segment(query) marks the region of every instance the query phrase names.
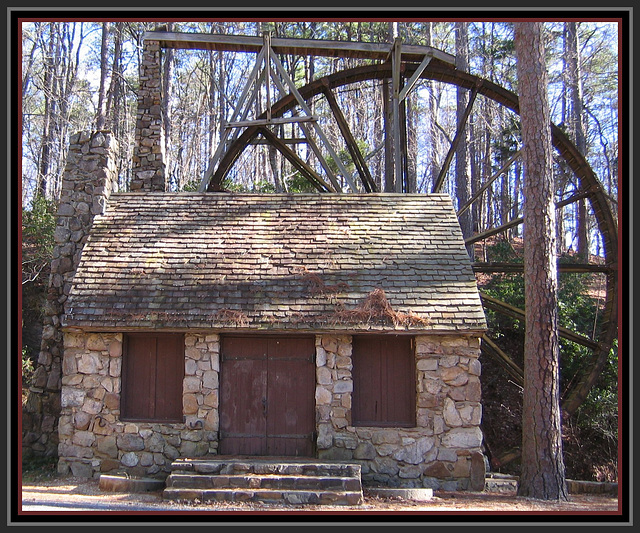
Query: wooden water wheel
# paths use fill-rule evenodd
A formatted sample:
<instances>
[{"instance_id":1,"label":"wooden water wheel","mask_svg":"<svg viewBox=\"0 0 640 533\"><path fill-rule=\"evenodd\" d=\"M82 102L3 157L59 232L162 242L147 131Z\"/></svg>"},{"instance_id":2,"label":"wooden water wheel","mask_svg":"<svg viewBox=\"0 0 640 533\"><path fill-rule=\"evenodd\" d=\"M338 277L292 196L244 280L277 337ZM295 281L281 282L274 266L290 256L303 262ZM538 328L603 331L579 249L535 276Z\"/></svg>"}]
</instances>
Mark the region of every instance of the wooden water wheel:
<instances>
[{"instance_id":1,"label":"wooden water wheel","mask_svg":"<svg viewBox=\"0 0 640 533\"><path fill-rule=\"evenodd\" d=\"M474 104L481 98L489 99L510 112L518 120L518 96L492 82L456 68L454 57L429 47L402 45L399 41L382 44L320 41L231 36L200 36L152 32L163 47L238 51L259 53L252 76L257 83L269 79L272 59L281 78L274 83L280 98L272 102L267 88L267 106L263 113L250 121L239 112L251 88L248 82L236 110L232 134L223 139L200 185L200 191L220 191L242 153L258 141L274 146L314 188L322 192L379 192L381 179L376 180L349 127L349 110L341 108L335 92L367 82L387 83L390 91L389 140L383 148L395 169L393 191L402 193L407 191L405 154L408 146L406 116L402 111L401 100L421 79L467 90L469 95L467 108L459 121L447 155L430 192L444 192L447 188L448 170ZM584 259L558 262L558 277L579 274L593 278L585 282L599 287L598 321L588 332L561 327L559 333L562 341L579 345L583 354L578 371L567 379L561 398L563 414L572 415L583 402L603 371L617 336L618 316L618 236L617 221L601 183L585 158L557 125L551 124L551 130L556 162L571 174L574 186L568 195L557 199L558 210L585 200L596 224L595 232L602 246L601 254ZM277 59L276 54L293 54L367 59L370 64L333 73L301 87L295 87ZM474 261L472 266L477 274L485 309L524 324L524 309L503 302L482 291L484 277L523 273L522 261ZM337 156L338 150L318 126L318 118L311 112L321 100L336 124L356 170L352 177ZM499 340L486 335L482 344L482 353L500 363L512 381L522 384L523 374L515 356L499 346ZM311 166L290 147L291 141L278 136L276 127L294 122L304 131L319 164ZM512 219L468 236L466 242L470 248L509 234L523 222L521 209ZM483 199L494 181L507 171L517 156L517 151L473 193L468 202L457 208L460 217ZM326 163L331 158L338 164L337 173ZM262 60L265 67L260 80L258 66Z\"/></svg>"}]
</instances>

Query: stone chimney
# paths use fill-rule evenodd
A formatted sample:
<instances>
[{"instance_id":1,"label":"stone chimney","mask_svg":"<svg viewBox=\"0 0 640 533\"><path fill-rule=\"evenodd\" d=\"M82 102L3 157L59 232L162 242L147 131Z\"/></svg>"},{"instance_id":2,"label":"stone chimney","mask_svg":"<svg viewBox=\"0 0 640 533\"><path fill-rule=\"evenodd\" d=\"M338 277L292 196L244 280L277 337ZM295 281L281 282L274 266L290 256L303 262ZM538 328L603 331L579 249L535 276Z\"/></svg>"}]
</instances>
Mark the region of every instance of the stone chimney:
<instances>
[{"instance_id":1,"label":"stone chimney","mask_svg":"<svg viewBox=\"0 0 640 533\"><path fill-rule=\"evenodd\" d=\"M134 154L132 160L132 176L130 184L130 191L166 191L166 177L164 159L164 129L162 111L161 66L161 50L159 42L154 40L146 40L144 44L143 56L140 67L137 118L136 122Z\"/></svg>"},{"instance_id":2,"label":"stone chimney","mask_svg":"<svg viewBox=\"0 0 640 533\"><path fill-rule=\"evenodd\" d=\"M61 326L65 302L69 294L72 279L95 216L104 212L108 198L117 187L118 177L114 162L115 143L109 132L99 131L94 133L82 132L71 136L57 217L57 223L54 235L54 245L42 336L41 348L27 403L23 410L23 455L33 454L51 456L57 455L57 426L60 407L61 374L63 351L63 338Z\"/></svg>"}]
</instances>

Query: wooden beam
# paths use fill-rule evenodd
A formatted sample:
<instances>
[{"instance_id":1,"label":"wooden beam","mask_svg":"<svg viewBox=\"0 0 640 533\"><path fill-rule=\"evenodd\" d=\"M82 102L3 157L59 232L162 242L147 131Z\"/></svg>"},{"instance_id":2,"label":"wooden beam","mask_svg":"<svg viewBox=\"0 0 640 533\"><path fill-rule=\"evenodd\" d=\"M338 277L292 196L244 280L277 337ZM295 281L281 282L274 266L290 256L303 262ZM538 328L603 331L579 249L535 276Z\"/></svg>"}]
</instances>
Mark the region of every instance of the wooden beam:
<instances>
[{"instance_id":1,"label":"wooden beam","mask_svg":"<svg viewBox=\"0 0 640 533\"><path fill-rule=\"evenodd\" d=\"M466 245L474 243L489 237L503 232L524 222L523 217L519 217L499 226L495 228L484 231L472 236L465 240ZM578 193L567 199L556 203L555 206L559 208L570 203L574 202L581 197L586 197L589 193L584 192L582 193Z\"/></svg>"},{"instance_id":2,"label":"wooden beam","mask_svg":"<svg viewBox=\"0 0 640 533\"><path fill-rule=\"evenodd\" d=\"M262 135L291 162L293 166L297 169L321 192L337 192L327 183L305 162L272 132L267 127L260 127L258 132Z\"/></svg>"},{"instance_id":3,"label":"wooden beam","mask_svg":"<svg viewBox=\"0 0 640 533\"><path fill-rule=\"evenodd\" d=\"M411 91L421 75L430 63L432 58L432 54L427 54L424 58L407 83L400 92L399 97L402 102L405 99L409 92Z\"/></svg>"},{"instance_id":4,"label":"wooden beam","mask_svg":"<svg viewBox=\"0 0 640 533\"><path fill-rule=\"evenodd\" d=\"M458 126L456 133L442 167L431 192L436 193L441 192L443 182L459 143L462 138L463 133L474 102L478 93L478 86L476 85L472 91L469 102Z\"/></svg>"},{"instance_id":5,"label":"wooden beam","mask_svg":"<svg viewBox=\"0 0 640 533\"><path fill-rule=\"evenodd\" d=\"M346 119L339 106L334 94L326 83L323 88L323 92L335 117L341 132L345 140L347 147L360 176L364 187L367 192L377 192L377 188L364 158L357 144Z\"/></svg>"},{"instance_id":6,"label":"wooden beam","mask_svg":"<svg viewBox=\"0 0 640 533\"><path fill-rule=\"evenodd\" d=\"M309 141L303 137L297 137L293 138L284 138L279 140L288 145L291 144L305 144ZM263 139L256 139L252 140L249 144L256 145L265 145L270 144L266 139L262 138Z\"/></svg>"},{"instance_id":7,"label":"wooden beam","mask_svg":"<svg viewBox=\"0 0 640 533\"><path fill-rule=\"evenodd\" d=\"M241 94L231 119L232 122L237 120L240 116L242 111L242 121L246 117L248 110L248 106L243 110L244 104L253 83L256 82L252 94L252 100L257 92L258 86L260 82L260 78L258 75L265 53L264 49L261 49L254 65ZM228 143L236 139L235 133L231 134L230 129L224 129L219 143L216 150L202 179L198 189L199 192L204 192L208 188L211 178L215 172L217 163L223 155Z\"/></svg>"},{"instance_id":8,"label":"wooden beam","mask_svg":"<svg viewBox=\"0 0 640 533\"><path fill-rule=\"evenodd\" d=\"M318 121L316 116L298 116L296 117L275 118L267 119L261 119L237 122L226 123L225 128L237 128L251 126L255 125L260 126L284 124Z\"/></svg>"},{"instance_id":9,"label":"wooden beam","mask_svg":"<svg viewBox=\"0 0 640 533\"><path fill-rule=\"evenodd\" d=\"M477 262L472 264L472 268L474 272L493 273L520 273L524 271L524 265L520 263L486 262ZM585 264L563 263L558 262L557 267L558 271L564 273L607 273L613 269L608 265Z\"/></svg>"},{"instance_id":10,"label":"wooden beam","mask_svg":"<svg viewBox=\"0 0 640 533\"><path fill-rule=\"evenodd\" d=\"M394 176L395 192L399 193L403 192L403 173L401 140L400 129L400 100L399 96L400 92L401 62L401 52L402 46L400 38L396 38L393 43L392 54L392 132L394 154L393 158L394 164Z\"/></svg>"},{"instance_id":11,"label":"wooden beam","mask_svg":"<svg viewBox=\"0 0 640 533\"><path fill-rule=\"evenodd\" d=\"M271 47L275 53L291 55L335 57L385 60L391 51L392 45L388 43L378 43L286 38L271 38ZM144 33L143 40L157 40L162 48L191 49L197 49L256 53L260 51L264 43L263 37L254 36L151 31ZM431 54L435 59L451 65L455 65L455 56L429 46L407 45L403 48L402 57L403 61L420 62L427 54Z\"/></svg>"}]
</instances>

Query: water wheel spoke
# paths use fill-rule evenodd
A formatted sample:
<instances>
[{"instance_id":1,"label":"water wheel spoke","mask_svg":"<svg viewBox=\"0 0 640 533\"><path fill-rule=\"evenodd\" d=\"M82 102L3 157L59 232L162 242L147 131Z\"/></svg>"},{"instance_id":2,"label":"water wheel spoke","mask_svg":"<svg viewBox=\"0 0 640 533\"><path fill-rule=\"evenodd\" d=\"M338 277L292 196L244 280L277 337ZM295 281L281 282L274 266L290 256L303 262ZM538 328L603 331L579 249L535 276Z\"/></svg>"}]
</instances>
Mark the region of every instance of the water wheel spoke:
<instances>
[{"instance_id":1,"label":"water wheel spoke","mask_svg":"<svg viewBox=\"0 0 640 533\"><path fill-rule=\"evenodd\" d=\"M377 187L372 177L369 169L352 133L347 120L340 107L335 96L324 80L323 88L323 92L335 118L339 128L347 146L347 148L357 169L363 185L366 192L377 192Z\"/></svg>"},{"instance_id":2,"label":"water wheel spoke","mask_svg":"<svg viewBox=\"0 0 640 533\"><path fill-rule=\"evenodd\" d=\"M320 177L317 173L280 139L266 127L261 127L259 130L260 134L267 140L287 158L295 168L303 174L305 178L309 180L320 192L336 192L333 188Z\"/></svg>"},{"instance_id":3,"label":"water wheel spoke","mask_svg":"<svg viewBox=\"0 0 640 533\"><path fill-rule=\"evenodd\" d=\"M496 179L509 170L512 164L520 155L521 151L518 150L504 163L500 169L489 178L487 180L465 204L458 209L457 214L458 218L462 214L476 201L477 201Z\"/></svg>"},{"instance_id":4,"label":"water wheel spoke","mask_svg":"<svg viewBox=\"0 0 640 533\"><path fill-rule=\"evenodd\" d=\"M433 186L432 191L433 193L437 193L441 192L445 177L447 173L461 139L464 139L463 134L469 117L478 93L478 86L475 86L472 91L469 101L458 125L457 130L439 174Z\"/></svg>"},{"instance_id":5,"label":"water wheel spoke","mask_svg":"<svg viewBox=\"0 0 640 533\"><path fill-rule=\"evenodd\" d=\"M520 321L525 321L525 311L500 300L492 297L481 291L480 294L483 305L487 308L505 315ZM583 335L576 333L569 329L558 325L558 333L561 338L571 341L594 350L598 348L598 343Z\"/></svg>"},{"instance_id":6,"label":"water wheel spoke","mask_svg":"<svg viewBox=\"0 0 640 533\"><path fill-rule=\"evenodd\" d=\"M507 354L485 334L482 339L481 350L499 363L511 376L517 385L524 386L524 374L522 369L515 363L511 357Z\"/></svg>"}]
</instances>

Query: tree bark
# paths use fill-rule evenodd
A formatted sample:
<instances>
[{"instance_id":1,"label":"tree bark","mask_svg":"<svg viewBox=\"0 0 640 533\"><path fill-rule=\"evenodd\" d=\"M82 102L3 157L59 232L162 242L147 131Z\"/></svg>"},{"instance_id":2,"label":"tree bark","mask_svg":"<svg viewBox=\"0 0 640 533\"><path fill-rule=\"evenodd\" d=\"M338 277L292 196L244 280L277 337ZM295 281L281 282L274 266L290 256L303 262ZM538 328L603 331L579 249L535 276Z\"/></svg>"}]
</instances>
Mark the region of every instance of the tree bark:
<instances>
[{"instance_id":1,"label":"tree bark","mask_svg":"<svg viewBox=\"0 0 640 533\"><path fill-rule=\"evenodd\" d=\"M96 120L96 129L101 130L105 128L106 122L106 106L107 90L106 83L108 68L108 39L110 22L103 22L102 27L101 52L100 55L100 80L98 96L98 104Z\"/></svg>"},{"instance_id":2,"label":"tree bark","mask_svg":"<svg viewBox=\"0 0 640 533\"><path fill-rule=\"evenodd\" d=\"M581 65L578 41L578 33L577 22L566 22L567 68L569 81L570 113L571 129L576 147L582 155L586 155L586 141L584 127L584 116L581 76ZM588 258L589 250L587 209L586 199L582 199L577 202L576 224L577 236L577 253L584 260Z\"/></svg>"},{"instance_id":3,"label":"tree bark","mask_svg":"<svg viewBox=\"0 0 640 533\"><path fill-rule=\"evenodd\" d=\"M547 98L547 74L544 58L543 25L537 22L516 22L515 27L515 43L517 62L520 114L522 126L524 173L524 257L526 320L524 355L524 378L522 434L522 467L518 492L520 496L549 500L568 500L562 449L560 405L559 400L559 345L557 327L557 289L555 217L549 105Z\"/></svg>"},{"instance_id":4,"label":"tree bark","mask_svg":"<svg viewBox=\"0 0 640 533\"><path fill-rule=\"evenodd\" d=\"M465 125L462 140L456 148L455 176L456 190L456 198L458 207L462 206L467 203L471 195L471 179L467 151L469 136L467 127ZM460 71L468 71L468 22L455 22L456 66ZM456 115L458 125L462 122L469 101L467 89L457 87L457 106ZM465 211L459 217L463 238L468 239L472 234L473 229L470 209ZM468 245L468 253L473 257L473 245Z\"/></svg>"}]
</instances>

